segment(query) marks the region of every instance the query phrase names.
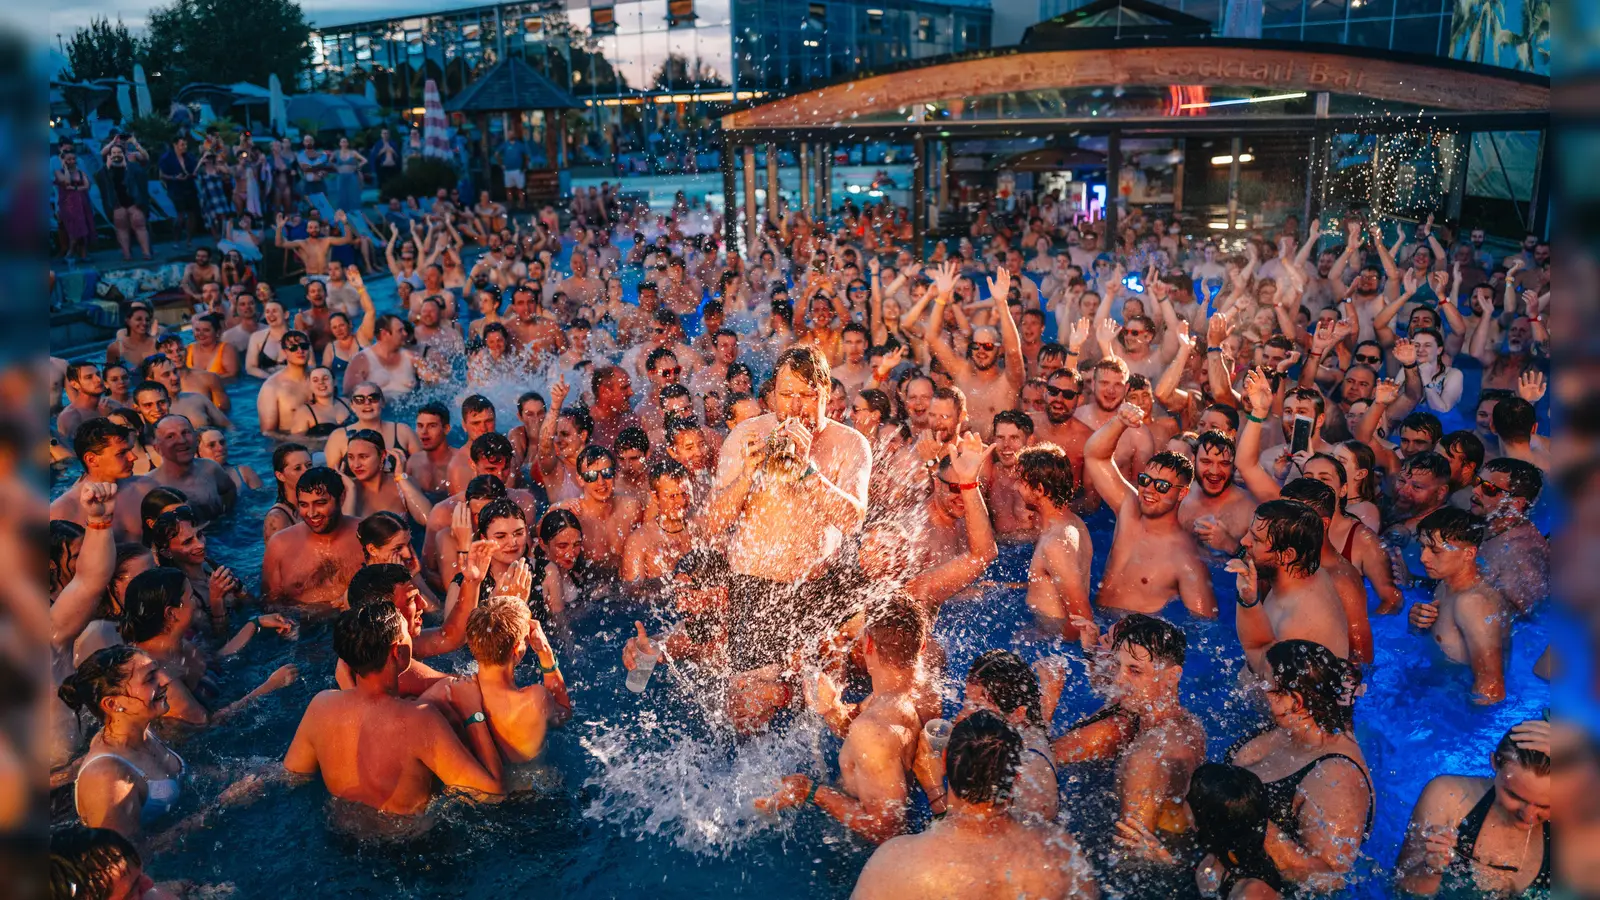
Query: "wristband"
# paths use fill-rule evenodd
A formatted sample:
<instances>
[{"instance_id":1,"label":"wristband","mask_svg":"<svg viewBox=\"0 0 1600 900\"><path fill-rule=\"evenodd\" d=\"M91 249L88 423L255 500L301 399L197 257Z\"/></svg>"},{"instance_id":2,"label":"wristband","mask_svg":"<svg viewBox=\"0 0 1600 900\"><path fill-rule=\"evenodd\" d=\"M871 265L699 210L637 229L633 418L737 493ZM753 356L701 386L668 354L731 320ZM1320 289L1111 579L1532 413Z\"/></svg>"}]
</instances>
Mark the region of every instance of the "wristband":
<instances>
[{"instance_id":1,"label":"wristband","mask_svg":"<svg viewBox=\"0 0 1600 900\"><path fill-rule=\"evenodd\" d=\"M1402 364L1400 368L1407 369L1414 369L1419 367L1419 363L1414 362L1410 364Z\"/></svg>"},{"instance_id":2,"label":"wristband","mask_svg":"<svg viewBox=\"0 0 1600 900\"><path fill-rule=\"evenodd\" d=\"M957 487L959 491L974 490L979 488L979 482L973 482L971 483L966 483L958 484Z\"/></svg>"},{"instance_id":3,"label":"wristband","mask_svg":"<svg viewBox=\"0 0 1600 900\"><path fill-rule=\"evenodd\" d=\"M1262 600L1259 594L1255 602L1247 603L1240 597L1236 597L1236 603L1241 608L1249 609L1261 605Z\"/></svg>"},{"instance_id":4,"label":"wristband","mask_svg":"<svg viewBox=\"0 0 1600 900\"><path fill-rule=\"evenodd\" d=\"M408 474L402 471L394 473L394 479L397 483L400 482L409 480Z\"/></svg>"},{"instance_id":5,"label":"wristband","mask_svg":"<svg viewBox=\"0 0 1600 900\"><path fill-rule=\"evenodd\" d=\"M107 530L111 529L113 524L111 519L106 519L100 521L90 520L85 523L86 528L92 530Z\"/></svg>"},{"instance_id":6,"label":"wristband","mask_svg":"<svg viewBox=\"0 0 1600 900\"><path fill-rule=\"evenodd\" d=\"M819 781L813 781L806 797L801 805L810 805L815 802L816 794L821 786Z\"/></svg>"},{"instance_id":7,"label":"wristband","mask_svg":"<svg viewBox=\"0 0 1600 900\"><path fill-rule=\"evenodd\" d=\"M559 672L559 663L558 661L546 668L542 663L539 663L539 667L543 675L547 675L554 674Z\"/></svg>"},{"instance_id":8,"label":"wristband","mask_svg":"<svg viewBox=\"0 0 1600 900\"><path fill-rule=\"evenodd\" d=\"M1209 346L1205 349L1207 354L1214 353L1223 353L1223 348L1219 346Z\"/></svg>"},{"instance_id":9,"label":"wristband","mask_svg":"<svg viewBox=\"0 0 1600 900\"><path fill-rule=\"evenodd\" d=\"M1069 356L1076 356L1080 355L1080 351L1076 349L1068 349L1067 354Z\"/></svg>"},{"instance_id":10,"label":"wristband","mask_svg":"<svg viewBox=\"0 0 1600 900\"><path fill-rule=\"evenodd\" d=\"M469 725L484 723L486 722L486 714L481 710L474 713L466 719L466 725L471 726Z\"/></svg>"},{"instance_id":11,"label":"wristband","mask_svg":"<svg viewBox=\"0 0 1600 900\"><path fill-rule=\"evenodd\" d=\"M1264 423L1267 418L1255 416L1253 413L1246 413L1246 419L1253 422L1260 423Z\"/></svg>"},{"instance_id":12,"label":"wristband","mask_svg":"<svg viewBox=\"0 0 1600 900\"><path fill-rule=\"evenodd\" d=\"M261 617L260 615L256 615L247 620L247 624L254 624L259 631L262 627L260 621ZM219 617L224 619L225 617Z\"/></svg>"}]
</instances>

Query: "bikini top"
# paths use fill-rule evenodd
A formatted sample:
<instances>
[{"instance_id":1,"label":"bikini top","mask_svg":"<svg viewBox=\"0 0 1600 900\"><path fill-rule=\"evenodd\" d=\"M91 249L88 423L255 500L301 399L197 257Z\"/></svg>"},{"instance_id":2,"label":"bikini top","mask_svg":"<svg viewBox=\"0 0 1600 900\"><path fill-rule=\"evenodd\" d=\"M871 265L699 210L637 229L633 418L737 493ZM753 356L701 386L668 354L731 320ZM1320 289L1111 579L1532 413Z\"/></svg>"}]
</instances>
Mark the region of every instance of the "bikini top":
<instances>
[{"instance_id":1,"label":"bikini top","mask_svg":"<svg viewBox=\"0 0 1600 900\"><path fill-rule=\"evenodd\" d=\"M354 414L342 400L335 398L335 402L345 406L347 415L342 422L322 422L317 415L314 404L307 403L306 408L312 417L314 424L305 432L308 436L316 438L325 438L338 428L343 427L355 418Z\"/></svg>"},{"instance_id":2,"label":"bikini top","mask_svg":"<svg viewBox=\"0 0 1600 900\"><path fill-rule=\"evenodd\" d=\"M1218 896L1224 900L1228 900L1239 881L1249 879L1260 880L1280 894L1287 893L1287 886L1279 870L1263 850L1260 859L1255 861L1238 861L1230 852L1230 859L1223 864L1228 868L1220 881Z\"/></svg>"},{"instance_id":3,"label":"bikini top","mask_svg":"<svg viewBox=\"0 0 1600 900\"><path fill-rule=\"evenodd\" d=\"M1446 869L1449 874L1470 878L1472 863L1475 859L1475 848L1483 826L1496 796L1496 789L1492 784L1489 789L1461 821L1458 826L1455 858ZM1543 854L1540 868L1529 888L1520 896L1528 896L1539 890L1548 890L1551 884L1553 848L1549 821L1542 825Z\"/></svg>"},{"instance_id":4,"label":"bikini top","mask_svg":"<svg viewBox=\"0 0 1600 900\"><path fill-rule=\"evenodd\" d=\"M267 351L266 346L266 342L271 339L269 334L263 341L262 346L258 349L257 360L257 367L264 370L270 370L282 365L283 361L270 355Z\"/></svg>"},{"instance_id":5,"label":"bikini top","mask_svg":"<svg viewBox=\"0 0 1600 900\"><path fill-rule=\"evenodd\" d=\"M1294 799L1300 784L1323 762L1334 759L1341 759L1350 762L1361 773L1369 794L1369 801L1363 833L1363 842L1370 835L1376 803L1375 793L1365 769L1350 756L1340 753L1330 753L1317 757L1287 777L1268 782L1263 782L1262 793L1268 809L1269 819L1287 834L1295 836L1299 835L1299 822L1294 810ZM1242 740L1229 749L1225 755L1226 760L1232 764L1238 750L1255 737L1250 737Z\"/></svg>"},{"instance_id":6,"label":"bikini top","mask_svg":"<svg viewBox=\"0 0 1600 900\"><path fill-rule=\"evenodd\" d=\"M223 370L222 361L221 344L219 344L205 370L214 374L222 374ZM192 343L186 349L185 366L191 369L195 368L194 361L195 348Z\"/></svg>"},{"instance_id":7,"label":"bikini top","mask_svg":"<svg viewBox=\"0 0 1600 900\"><path fill-rule=\"evenodd\" d=\"M1353 522L1339 551L1340 555L1348 561L1353 563L1353 546L1355 542L1356 532L1359 522Z\"/></svg>"},{"instance_id":8,"label":"bikini top","mask_svg":"<svg viewBox=\"0 0 1600 900\"><path fill-rule=\"evenodd\" d=\"M186 765L182 757L168 747L165 751L179 762L179 772L175 777L151 778L139 767L125 757L110 751L94 755L85 760L80 767L75 783L92 764L99 760L109 758L119 762L145 781L146 797L140 811L141 822L147 822L158 818L169 812L181 795L181 780L186 771ZM76 807L81 819L81 806Z\"/></svg>"}]
</instances>

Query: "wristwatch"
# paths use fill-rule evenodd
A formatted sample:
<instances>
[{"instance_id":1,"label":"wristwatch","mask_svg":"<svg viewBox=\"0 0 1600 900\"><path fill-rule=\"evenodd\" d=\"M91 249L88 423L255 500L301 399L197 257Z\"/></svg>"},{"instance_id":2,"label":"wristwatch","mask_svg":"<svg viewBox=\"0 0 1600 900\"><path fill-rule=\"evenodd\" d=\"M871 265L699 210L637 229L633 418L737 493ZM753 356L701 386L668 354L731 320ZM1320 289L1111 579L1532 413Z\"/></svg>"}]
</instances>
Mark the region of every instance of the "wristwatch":
<instances>
[{"instance_id":1,"label":"wristwatch","mask_svg":"<svg viewBox=\"0 0 1600 900\"><path fill-rule=\"evenodd\" d=\"M466 719L466 724L470 726L470 725L487 722L485 713L480 710L480 711L474 713Z\"/></svg>"}]
</instances>

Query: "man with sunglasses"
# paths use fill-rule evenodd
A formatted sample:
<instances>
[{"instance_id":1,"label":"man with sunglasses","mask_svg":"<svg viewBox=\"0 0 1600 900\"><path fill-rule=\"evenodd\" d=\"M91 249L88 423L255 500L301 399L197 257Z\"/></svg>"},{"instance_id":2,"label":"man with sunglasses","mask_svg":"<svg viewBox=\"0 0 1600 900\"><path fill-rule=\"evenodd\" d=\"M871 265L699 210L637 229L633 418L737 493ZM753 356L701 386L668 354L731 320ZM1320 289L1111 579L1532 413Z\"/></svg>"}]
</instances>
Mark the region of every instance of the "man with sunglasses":
<instances>
[{"instance_id":1,"label":"man with sunglasses","mask_svg":"<svg viewBox=\"0 0 1600 900\"><path fill-rule=\"evenodd\" d=\"M651 361L658 358L657 350L667 350L678 371L672 382L681 381L684 375L692 376L703 361L702 357L682 340L682 332L678 316L667 309L657 309L654 315L649 340L635 345L623 354L620 364L638 379L652 383L652 396L659 387L656 383L654 366Z\"/></svg>"},{"instance_id":2,"label":"man with sunglasses","mask_svg":"<svg viewBox=\"0 0 1600 900\"><path fill-rule=\"evenodd\" d=\"M312 350L311 338L301 330L288 330L282 337L280 345L284 353L284 365L264 381L257 395L256 404L260 431L264 436L287 432L297 413L311 402L309 373Z\"/></svg>"},{"instance_id":3,"label":"man with sunglasses","mask_svg":"<svg viewBox=\"0 0 1600 900\"><path fill-rule=\"evenodd\" d=\"M580 520L584 537L582 551L602 582L615 579L621 566L622 552L629 536L642 519L644 510L632 497L618 495L615 490L617 467L615 456L609 449L591 444L581 450L576 464L582 492L580 497L557 504L551 508L569 510Z\"/></svg>"},{"instance_id":4,"label":"man with sunglasses","mask_svg":"<svg viewBox=\"0 0 1600 900\"><path fill-rule=\"evenodd\" d=\"M1524 461L1503 457L1486 462L1476 477L1470 500L1470 512L1487 520L1487 536L1480 548L1478 557L1486 579L1514 608L1517 615L1528 615L1549 592L1550 544L1529 518L1529 511L1536 502L1543 488L1544 476L1537 466Z\"/></svg>"},{"instance_id":5,"label":"man with sunglasses","mask_svg":"<svg viewBox=\"0 0 1600 900\"><path fill-rule=\"evenodd\" d=\"M966 396L970 418L979 424L985 439L990 438L989 428L996 412L1017 407L1027 368L1023 357L1018 329L1005 300L1011 284L1011 274L1002 267L988 283L999 328L987 326L974 329L965 360L958 355L941 329L931 325L927 342L934 358ZM958 275L955 267L948 263L940 267L936 277L937 293L929 323L941 323Z\"/></svg>"},{"instance_id":6,"label":"man with sunglasses","mask_svg":"<svg viewBox=\"0 0 1600 900\"><path fill-rule=\"evenodd\" d=\"M1217 608L1210 575L1193 534L1179 521L1178 508L1189 492L1195 469L1187 458L1166 450L1150 457L1137 477L1137 487L1129 481L1113 458L1125 431L1143 425L1144 413L1132 404L1123 404L1114 417L1092 435L1084 447L1085 470L1096 493L1116 512L1117 525L1097 604L1100 608L1157 614L1177 595L1192 615L1215 619Z\"/></svg>"}]
</instances>

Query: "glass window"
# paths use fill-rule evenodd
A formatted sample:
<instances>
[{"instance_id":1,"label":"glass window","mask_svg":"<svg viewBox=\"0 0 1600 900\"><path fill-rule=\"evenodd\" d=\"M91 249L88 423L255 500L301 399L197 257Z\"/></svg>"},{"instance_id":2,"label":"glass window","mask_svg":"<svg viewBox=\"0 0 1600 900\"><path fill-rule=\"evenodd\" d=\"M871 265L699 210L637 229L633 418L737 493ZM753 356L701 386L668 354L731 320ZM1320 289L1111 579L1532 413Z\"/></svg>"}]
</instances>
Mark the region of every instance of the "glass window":
<instances>
[{"instance_id":1,"label":"glass window","mask_svg":"<svg viewBox=\"0 0 1600 900\"><path fill-rule=\"evenodd\" d=\"M1303 0L1266 0L1263 4L1263 26L1297 24L1301 23L1303 10Z\"/></svg>"},{"instance_id":2,"label":"glass window","mask_svg":"<svg viewBox=\"0 0 1600 900\"><path fill-rule=\"evenodd\" d=\"M1385 18L1392 17L1394 13L1394 0L1349 0L1350 8L1349 16L1351 20L1383 17Z\"/></svg>"},{"instance_id":3,"label":"glass window","mask_svg":"<svg viewBox=\"0 0 1600 900\"><path fill-rule=\"evenodd\" d=\"M1221 5L1220 0L1184 0L1182 8L1183 13L1207 20L1213 23L1219 23L1221 19Z\"/></svg>"},{"instance_id":4,"label":"glass window","mask_svg":"<svg viewBox=\"0 0 1600 900\"><path fill-rule=\"evenodd\" d=\"M1428 16L1415 18L1399 18L1394 21L1393 47L1404 50L1422 53L1434 52L1439 42L1439 35L1443 17Z\"/></svg>"},{"instance_id":5,"label":"glass window","mask_svg":"<svg viewBox=\"0 0 1600 900\"><path fill-rule=\"evenodd\" d=\"M1350 22L1347 43L1358 46L1385 48L1390 48L1390 34L1392 23L1388 18L1379 20L1355 21Z\"/></svg>"},{"instance_id":6,"label":"glass window","mask_svg":"<svg viewBox=\"0 0 1600 900\"><path fill-rule=\"evenodd\" d=\"M697 54L705 78L731 85L733 73L731 27L727 25L701 26L697 31Z\"/></svg>"},{"instance_id":7,"label":"glass window","mask_svg":"<svg viewBox=\"0 0 1600 900\"><path fill-rule=\"evenodd\" d=\"M935 38L935 33L934 18L931 16L924 15L917 18L916 39L920 42L932 42Z\"/></svg>"},{"instance_id":8,"label":"glass window","mask_svg":"<svg viewBox=\"0 0 1600 900\"><path fill-rule=\"evenodd\" d=\"M1395 11L1397 16L1414 15L1448 15L1451 10L1447 0L1395 0Z\"/></svg>"},{"instance_id":9,"label":"glass window","mask_svg":"<svg viewBox=\"0 0 1600 900\"><path fill-rule=\"evenodd\" d=\"M1347 16L1347 0L1312 0L1307 4L1306 15L1307 22L1343 22ZM1308 35L1314 39L1318 39L1314 36Z\"/></svg>"},{"instance_id":10,"label":"glass window","mask_svg":"<svg viewBox=\"0 0 1600 900\"><path fill-rule=\"evenodd\" d=\"M1299 40L1301 36L1301 26L1296 25L1288 26L1264 27L1262 37L1268 40Z\"/></svg>"}]
</instances>

